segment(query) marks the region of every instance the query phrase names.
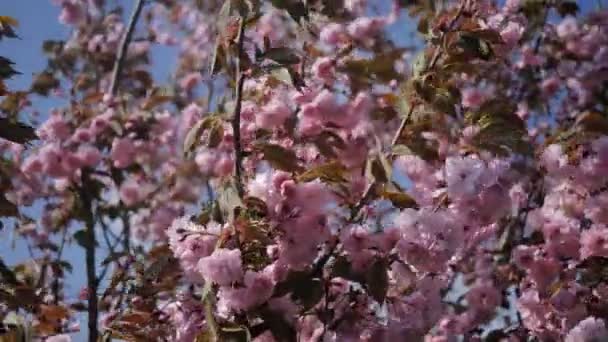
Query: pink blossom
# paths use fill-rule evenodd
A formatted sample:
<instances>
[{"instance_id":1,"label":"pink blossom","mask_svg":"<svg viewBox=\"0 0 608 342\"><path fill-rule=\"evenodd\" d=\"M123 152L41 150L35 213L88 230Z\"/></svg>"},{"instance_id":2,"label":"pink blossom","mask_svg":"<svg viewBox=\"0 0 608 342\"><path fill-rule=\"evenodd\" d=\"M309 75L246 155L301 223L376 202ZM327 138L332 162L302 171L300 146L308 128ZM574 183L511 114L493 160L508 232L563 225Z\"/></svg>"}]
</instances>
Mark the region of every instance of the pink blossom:
<instances>
[{"instance_id":1,"label":"pink blossom","mask_svg":"<svg viewBox=\"0 0 608 342\"><path fill-rule=\"evenodd\" d=\"M423 159L415 155L411 154L398 157L395 163L395 168L406 175L415 183L429 183L429 181L432 181L433 169Z\"/></svg>"},{"instance_id":2,"label":"pink blossom","mask_svg":"<svg viewBox=\"0 0 608 342\"><path fill-rule=\"evenodd\" d=\"M272 129L283 124L288 117L292 115L292 112L288 106L283 102L277 99L270 102L261 108L261 110L256 116L256 124L261 128Z\"/></svg>"},{"instance_id":3,"label":"pink blossom","mask_svg":"<svg viewBox=\"0 0 608 342\"><path fill-rule=\"evenodd\" d=\"M180 86L184 91L189 92L193 90L201 81L202 77L200 72L194 72L189 74L188 74L181 78L179 82Z\"/></svg>"},{"instance_id":4,"label":"pink blossom","mask_svg":"<svg viewBox=\"0 0 608 342\"><path fill-rule=\"evenodd\" d=\"M567 79L566 84L567 86L572 92L576 97L578 105L582 106L591 101L592 94L590 88L584 83L579 79L571 77Z\"/></svg>"},{"instance_id":5,"label":"pink blossom","mask_svg":"<svg viewBox=\"0 0 608 342\"><path fill-rule=\"evenodd\" d=\"M561 85L561 82L558 76L552 76L543 80L541 84L541 88L546 96L550 96L556 93L559 89Z\"/></svg>"},{"instance_id":6,"label":"pink blossom","mask_svg":"<svg viewBox=\"0 0 608 342\"><path fill-rule=\"evenodd\" d=\"M518 43L522 36L525 30L523 26L516 22L510 21L504 29L500 33L502 39L508 47L514 47Z\"/></svg>"},{"instance_id":7,"label":"pink blossom","mask_svg":"<svg viewBox=\"0 0 608 342\"><path fill-rule=\"evenodd\" d=\"M215 151L207 150L203 150L197 154L195 158L195 162L203 174L211 174L213 170L218 159L218 155Z\"/></svg>"},{"instance_id":8,"label":"pink blossom","mask_svg":"<svg viewBox=\"0 0 608 342\"><path fill-rule=\"evenodd\" d=\"M348 11L359 14L360 13L364 11L367 3L367 0L345 0L344 2L344 6Z\"/></svg>"},{"instance_id":9,"label":"pink blossom","mask_svg":"<svg viewBox=\"0 0 608 342\"><path fill-rule=\"evenodd\" d=\"M604 136L603 136L592 142L592 147L593 151L597 154L597 158L598 162L602 165L608 165L608 137Z\"/></svg>"},{"instance_id":10,"label":"pink blossom","mask_svg":"<svg viewBox=\"0 0 608 342\"><path fill-rule=\"evenodd\" d=\"M467 157L450 157L446 159L446 165L445 169L448 192L454 199L471 196L475 194L479 191L481 183L481 178L486 168L483 161L475 158Z\"/></svg>"},{"instance_id":11,"label":"pink blossom","mask_svg":"<svg viewBox=\"0 0 608 342\"><path fill-rule=\"evenodd\" d=\"M464 89L461 91L462 95L462 105L467 108L476 108L483 104L486 100L488 96L487 93L477 88L470 87Z\"/></svg>"},{"instance_id":12,"label":"pink blossom","mask_svg":"<svg viewBox=\"0 0 608 342\"><path fill-rule=\"evenodd\" d=\"M66 121L62 119L61 114L55 113L49 117L49 118L38 130L37 135L42 139L51 141L67 139L71 133L70 127Z\"/></svg>"},{"instance_id":13,"label":"pink blossom","mask_svg":"<svg viewBox=\"0 0 608 342\"><path fill-rule=\"evenodd\" d=\"M341 24L335 23L330 23L323 27L320 33L320 41L328 45L333 46L337 45L345 40L345 28Z\"/></svg>"},{"instance_id":14,"label":"pink blossom","mask_svg":"<svg viewBox=\"0 0 608 342\"><path fill-rule=\"evenodd\" d=\"M64 154L57 145L44 145L39 151L40 159L43 165L43 172L48 175L56 178L63 177L68 175L68 170L65 169L65 164L63 161Z\"/></svg>"},{"instance_id":15,"label":"pink blossom","mask_svg":"<svg viewBox=\"0 0 608 342\"><path fill-rule=\"evenodd\" d=\"M565 342L590 342L603 341L608 339L608 329L606 329L605 322L601 319L593 317L589 317L578 323L575 327L570 330L565 338Z\"/></svg>"},{"instance_id":16,"label":"pink blossom","mask_svg":"<svg viewBox=\"0 0 608 342\"><path fill-rule=\"evenodd\" d=\"M80 23L85 17L85 13L81 5L75 0L63 0L61 4L62 8L61 12L59 16L59 21L66 25L76 25Z\"/></svg>"},{"instance_id":17,"label":"pink blossom","mask_svg":"<svg viewBox=\"0 0 608 342\"><path fill-rule=\"evenodd\" d=\"M222 286L228 286L235 282L240 281L243 275L241 256L241 251L237 249L232 250L221 248L216 250L210 255L199 260L198 267L199 271L207 281L210 281Z\"/></svg>"},{"instance_id":18,"label":"pink blossom","mask_svg":"<svg viewBox=\"0 0 608 342\"><path fill-rule=\"evenodd\" d=\"M226 286L221 288L219 294L220 301L217 306L224 307L226 311L230 311L239 312L249 310L266 302L272 296L274 284L272 280L266 275L264 273L258 272L247 271L244 276L244 287L232 287Z\"/></svg>"},{"instance_id":19,"label":"pink blossom","mask_svg":"<svg viewBox=\"0 0 608 342\"><path fill-rule=\"evenodd\" d=\"M326 83L330 83L333 80L335 71L334 68L335 62L333 58L328 57L324 57L316 60L312 67L312 74L318 79Z\"/></svg>"},{"instance_id":20,"label":"pink blossom","mask_svg":"<svg viewBox=\"0 0 608 342\"><path fill-rule=\"evenodd\" d=\"M77 155L83 165L89 167L95 167L101 160L101 153L96 147L86 145L79 147Z\"/></svg>"},{"instance_id":21,"label":"pink blossom","mask_svg":"<svg viewBox=\"0 0 608 342\"><path fill-rule=\"evenodd\" d=\"M214 251L218 236L221 230L221 226L215 222L211 221L204 226L193 223L187 217L182 217L174 220L167 230L167 236L169 240L169 246L178 260L186 276L190 279L196 281L203 279L199 272L198 263L202 258L207 257Z\"/></svg>"},{"instance_id":22,"label":"pink blossom","mask_svg":"<svg viewBox=\"0 0 608 342\"><path fill-rule=\"evenodd\" d=\"M581 258L586 258L592 256L599 256L608 257L608 229L604 226L600 226L596 225L591 228L582 232L581 235Z\"/></svg>"},{"instance_id":23,"label":"pink blossom","mask_svg":"<svg viewBox=\"0 0 608 342\"><path fill-rule=\"evenodd\" d=\"M71 342L72 340L70 336L66 334L61 334L59 335L54 335L49 337L44 340L47 342Z\"/></svg>"},{"instance_id":24,"label":"pink blossom","mask_svg":"<svg viewBox=\"0 0 608 342\"><path fill-rule=\"evenodd\" d=\"M92 142L93 140L93 135L94 135L89 128L85 128L81 127L74 132L71 139L75 142L80 143L85 143Z\"/></svg>"},{"instance_id":25,"label":"pink blossom","mask_svg":"<svg viewBox=\"0 0 608 342\"><path fill-rule=\"evenodd\" d=\"M227 154L222 154L222 155L217 161L214 167L214 171L216 176L221 177L223 177L231 175L234 168L234 161L231 155Z\"/></svg>"},{"instance_id":26,"label":"pink blossom","mask_svg":"<svg viewBox=\"0 0 608 342\"><path fill-rule=\"evenodd\" d=\"M556 31L559 37L563 39L568 39L572 38L578 34L579 30L578 24L576 18L571 16L568 16L560 22L557 26Z\"/></svg>"},{"instance_id":27,"label":"pink blossom","mask_svg":"<svg viewBox=\"0 0 608 342\"><path fill-rule=\"evenodd\" d=\"M586 217L590 219L597 224L608 224L608 211L604 208L608 208L608 193L604 192L594 197L591 197L586 200L584 212Z\"/></svg>"},{"instance_id":28,"label":"pink blossom","mask_svg":"<svg viewBox=\"0 0 608 342\"><path fill-rule=\"evenodd\" d=\"M372 38L379 33L384 27L385 23L383 19L377 18L365 17L361 17L356 19L348 25L347 30L351 37L358 40L364 41Z\"/></svg>"},{"instance_id":29,"label":"pink blossom","mask_svg":"<svg viewBox=\"0 0 608 342\"><path fill-rule=\"evenodd\" d=\"M470 289L466 294L466 298L469 305L472 309L484 312L492 311L500 304L501 300L501 295L498 289L494 285L490 284L477 284Z\"/></svg>"},{"instance_id":30,"label":"pink blossom","mask_svg":"<svg viewBox=\"0 0 608 342\"><path fill-rule=\"evenodd\" d=\"M547 147L543 153L541 158L545 167L551 172L554 172L565 165L567 162L567 158L563 153L561 145L556 144L552 144Z\"/></svg>"},{"instance_id":31,"label":"pink blossom","mask_svg":"<svg viewBox=\"0 0 608 342\"><path fill-rule=\"evenodd\" d=\"M97 135L103 133L106 129L110 127L110 121L114 114L114 110L107 110L102 114L95 117L92 121L90 125L90 131L93 135Z\"/></svg>"},{"instance_id":32,"label":"pink blossom","mask_svg":"<svg viewBox=\"0 0 608 342\"><path fill-rule=\"evenodd\" d=\"M141 185L136 182L137 181L131 180L127 180L121 184L119 192L121 201L127 206L131 207L143 199L143 194L141 190Z\"/></svg>"},{"instance_id":33,"label":"pink blossom","mask_svg":"<svg viewBox=\"0 0 608 342\"><path fill-rule=\"evenodd\" d=\"M22 172L26 173L27 174L39 173L43 170L43 166L44 166L43 162L40 158L40 156L34 154L27 157L23 163L21 168Z\"/></svg>"},{"instance_id":34,"label":"pink blossom","mask_svg":"<svg viewBox=\"0 0 608 342\"><path fill-rule=\"evenodd\" d=\"M509 12L510 13L514 13L520 8L521 4L521 0L506 0L504 7L505 11Z\"/></svg>"},{"instance_id":35,"label":"pink blossom","mask_svg":"<svg viewBox=\"0 0 608 342\"><path fill-rule=\"evenodd\" d=\"M115 167L120 168L125 168L129 166L134 163L136 150L135 146L133 142L130 138L115 138L112 144L112 147L110 152L110 156L112 159Z\"/></svg>"}]
</instances>

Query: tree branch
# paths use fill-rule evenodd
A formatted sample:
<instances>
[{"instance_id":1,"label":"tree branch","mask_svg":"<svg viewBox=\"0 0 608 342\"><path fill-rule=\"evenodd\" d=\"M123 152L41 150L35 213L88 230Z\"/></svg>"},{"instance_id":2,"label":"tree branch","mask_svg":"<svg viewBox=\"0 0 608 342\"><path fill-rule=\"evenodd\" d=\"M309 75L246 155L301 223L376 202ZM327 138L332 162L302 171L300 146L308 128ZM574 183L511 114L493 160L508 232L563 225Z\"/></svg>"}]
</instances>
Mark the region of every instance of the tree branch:
<instances>
[{"instance_id":1,"label":"tree branch","mask_svg":"<svg viewBox=\"0 0 608 342\"><path fill-rule=\"evenodd\" d=\"M354 220L364 205L368 202L377 183L376 180L368 185L363 194L361 199L353 209L351 217L351 220ZM390 147L394 147L397 144L401 135L411 120L413 112L417 104L412 103L407 114L403 118L398 129L393 137ZM465 2L462 1L455 15L451 19L447 25L446 31L442 33L442 40L446 33L452 31L455 25L464 12ZM441 45L437 46L434 54L426 70L427 72L435 68L436 65L444 52Z\"/></svg>"},{"instance_id":2,"label":"tree branch","mask_svg":"<svg viewBox=\"0 0 608 342\"><path fill-rule=\"evenodd\" d=\"M86 188L89 177L88 173L84 172L81 178L82 185L79 190L79 194L83 209L82 211L86 229L86 239L85 254L87 281L87 306L88 316L89 342L97 342L99 333L97 328L98 320L98 308L97 287L98 285L96 271L95 248L96 248L95 225L95 221L92 204L93 200Z\"/></svg>"},{"instance_id":3,"label":"tree branch","mask_svg":"<svg viewBox=\"0 0 608 342\"><path fill-rule=\"evenodd\" d=\"M234 112L232 120L232 124L234 140L235 174L235 184L239 197L243 198L244 194L244 188L242 178L242 171L243 153L241 144L240 125L240 120L242 100L242 95L245 76L242 72L241 67L241 56L243 53L243 48L244 42L246 17L241 16L240 20L237 47L237 52L235 70L236 79L235 98L235 103Z\"/></svg>"},{"instance_id":4,"label":"tree branch","mask_svg":"<svg viewBox=\"0 0 608 342\"><path fill-rule=\"evenodd\" d=\"M145 0L138 0L134 8L129 21L126 32L122 38L117 55L113 69L111 84L109 91L110 95L116 95L119 86L120 80L120 76L127 53L129 43L130 43L138 19L144 4Z\"/></svg>"},{"instance_id":5,"label":"tree branch","mask_svg":"<svg viewBox=\"0 0 608 342\"><path fill-rule=\"evenodd\" d=\"M52 285L53 298L53 302L56 306L59 302L59 296L60 286L59 282L60 278L58 271L54 276L54 279ZM61 243L55 259L56 263L56 267L59 267L67 238L68 229L64 228L61 239Z\"/></svg>"}]
</instances>

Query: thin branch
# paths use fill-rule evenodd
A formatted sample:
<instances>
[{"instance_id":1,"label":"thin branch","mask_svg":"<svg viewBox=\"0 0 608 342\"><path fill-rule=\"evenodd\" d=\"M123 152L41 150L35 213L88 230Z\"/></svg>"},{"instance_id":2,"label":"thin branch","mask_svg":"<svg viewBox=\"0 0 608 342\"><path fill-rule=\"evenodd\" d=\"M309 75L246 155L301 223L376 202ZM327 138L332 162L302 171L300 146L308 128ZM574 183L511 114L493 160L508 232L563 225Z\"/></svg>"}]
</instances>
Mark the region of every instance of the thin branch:
<instances>
[{"instance_id":1,"label":"thin branch","mask_svg":"<svg viewBox=\"0 0 608 342\"><path fill-rule=\"evenodd\" d=\"M82 185L79 189L79 194L83 207L84 218L86 230L85 229L87 243L85 247L85 252L87 283L87 306L88 316L89 342L97 342L99 332L97 327L98 321L98 304L97 289L98 285L96 271L95 248L96 250L95 223L95 219L93 211L93 199L90 195L90 191L85 190L89 180L89 173L83 173L82 178Z\"/></svg>"},{"instance_id":2,"label":"thin branch","mask_svg":"<svg viewBox=\"0 0 608 342\"><path fill-rule=\"evenodd\" d=\"M242 171L243 153L241 143L240 126L240 122L242 99L242 95L245 76L242 72L241 67L241 55L243 54L243 50L245 34L245 29L246 17L241 16L240 20L237 47L237 53L235 67L236 82L235 97L235 103L234 112L232 120L232 124L234 140L235 174L235 184L239 197L244 197L244 190L242 178Z\"/></svg>"},{"instance_id":3,"label":"thin branch","mask_svg":"<svg viewBox=\"0 0 608 342\"><path fill-rule=\"evenodd\" d=\"M363 194L361 199L353 209L351 213L351 220L354 220L364 205L369 201L373 191L377 184L375 180L367 186ZM394 147L398 142L406 127L411 120L416 104L412 103L407 114L403 118L398 129L393 137L391 143L391 147ZM464 12L465 4L466 2L462 1L456 13L449 23L448 23L446 31L442 33L442 40L445 35L445 33L453 30L455 25ZM441 46L437 46L434 54L426 70L427 71L434 69L439 60L444 52Z\"/></svg>"},{"instance_id":4,"label":"thin branch","mask_svg":"<svg viewBox=\"0 0 608 342\"><path fill-rule=\"evenodd\" d=\"M111 84L109 92L112 95L116 95L119 85L120 80L120 76L127 53L129 43L130 43L138 19L144 4L145 0L138 0L134 8L129 21L126 32L122 38L117 55L113 69Z\"/></svg>"},{"instance_id":5,"label":"thin branch","mask_svg":"<svg viewBox=\"0 0 608 342\"><path fill-rule=\"evenodd\" d=\"M68 229L66 228L63 229L60 246L56 257L56 267L59 267L67 238L67 235ZM59 302L59 288L60 284L59 283L60 278L59 276L59 272L55 273L55 277L52 285L53 299L54 304L57 305Z\"/></svg>"},{"instance_id":6,"label":"thin branch","mask_svg":"<svg viewBox=\"0 0 608 342\"><path fill-rule=\"evenodd\" d=\"M123 246L124 252L130 255L131 253L131 228L129 220L129 218L126 212L123 212L122 216L121 214L121 219L123 223Z\"/></svg>"},{"instance_id":7,"label":"thin branch","mask_svg":"<svg viewBox=\"0 0 608 342\"><path fill-rule=\"evenodd\" d=\"M361 199L354 208L352 213L351 220L354 220L356 216L365 204L368 202L377 183L374 181L367 186ZM391 147L394 147L398 142L406 127L411 120L412 115L414 110L416 106L412 104L408 112L404 117L401 122L399 127L392 139Z\"/></svg>"},{"instance_id":8,"label":"thin branch","mask_svg":"<svg viewBox=\"0 0 608 342\"><path fill-rule=\"evenodd\" d=\"M111 230L108 225L104 222L103 218L100 218L99 221L102 226L102 235L105 241L108 248L108 253L110 256L116 254L116 248L121 241L120 237L118 237L112 234L114 238L114 244L110 240L108 234L111 234ZM102 282L106 275L112 263L107 263L103 268L100 273L97 277L97 282L98 286Z\"/></svg>"}]
</instances>

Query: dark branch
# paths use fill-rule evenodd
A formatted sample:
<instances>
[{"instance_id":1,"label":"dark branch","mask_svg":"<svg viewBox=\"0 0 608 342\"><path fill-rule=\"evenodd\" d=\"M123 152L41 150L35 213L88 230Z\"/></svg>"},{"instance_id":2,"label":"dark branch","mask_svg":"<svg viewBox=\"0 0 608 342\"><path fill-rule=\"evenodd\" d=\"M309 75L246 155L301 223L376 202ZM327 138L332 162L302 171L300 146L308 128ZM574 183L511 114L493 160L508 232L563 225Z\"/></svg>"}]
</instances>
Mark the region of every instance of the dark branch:
<instances>
[{"instance_id":1,"label":"dark branch","mask_svg":"<svg viewBox=\"0 0 608 342\"><path fill-rule=\"evenodd\" d=\"M112 95L116 95L119 86L120 80L120 75L122 71L124 62L126 58L128 47L132 38L135 28L138 19L144 4L145 0L138 0L131 15L127 28L127 30L122 38L117 55L113 69L111 84L109 92Z\"/></svg>"},{"instance_id":2,"label":"dark branch","mask_svg":"<svg viewBox=\"0 0 608 342\"><path fill-rule=\"evenodd\" d=\"M235 103L234 112L232 120L232 125L234 138L235 176L235 184L239 197L244 197L244 190L242 178L242 171L243 153L241 144L240 127L240 120L243 88L245 77L241 69L241 56L243 53L244 38L246 18L241 16L239 27L239 32L237 46L237 51L235 71L236 78L235 93Z\"/></svg>"},{"instance_id":3,"label":"dark branch","mask_svg":"<svg viewBox=\"0 0 608 342\"><path fill-rule=\"evenodd\" d=\"M87 306L88 316L89 342L97 342L99 332L97 327L98 321L98 304L97 289L98 285L96 271L95 248L96 250L95 223L95 219L93 211L93 199L90 192L86 188L89 183L89 174L84 172L82 176L82 185L79 190L79 194L83 209L82 211L86 229L86 239L85 254L87 282Z\"/></svg>"},{"instance_id":4,"label":"dark branch","mask_svg":"<svg viewBox=\"0 0 608 342\"><path fill-rule=\"evenodd\" d=\"M362 198L352 210L351 220L355 219L364 205L367 204L371 197L373 191L377 184L375 181L368 185L363 194ZM403 118L398 129L393 137L391 143L391 147L394 147L398 142L406 127L411 120L413 112L417 104L412 103L407 114ZM455 25L464 12L465 2L462 1L455 15L451 19L447 26L447 30L442 33L442 40L445 35L445 33L453 30ZM433 70L444 52L441 46L437 46L434 54L426 70L427 71Z\"/></svg>"}]
</instances>

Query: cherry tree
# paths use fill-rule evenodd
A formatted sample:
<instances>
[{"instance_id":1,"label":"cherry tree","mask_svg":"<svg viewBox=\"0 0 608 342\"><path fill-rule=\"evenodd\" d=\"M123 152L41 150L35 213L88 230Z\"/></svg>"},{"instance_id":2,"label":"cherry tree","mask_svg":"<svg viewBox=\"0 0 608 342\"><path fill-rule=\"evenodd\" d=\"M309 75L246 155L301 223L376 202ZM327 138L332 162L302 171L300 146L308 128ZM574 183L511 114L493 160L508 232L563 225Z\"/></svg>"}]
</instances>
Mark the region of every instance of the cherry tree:
<instances>
[{"instance_id":1,"label":"cherry tree","mask_svg":"<svg viewBox=\"0 0 608 342\"><path fill-rule=\"evenodd\" d=\"M80 311L85 313L89 341L498 341L608 341L608 186L608 92L608 12L600 7L583 12L575 0L489 0L417 1L313 0L133 1L133 11L105 0L57 0L61 23L72 28L69 38L42 44L49 66L34 77L30 89L14 91L0 83L1 214L6 229L13 229L32 251L33 260L11 266L0 260L0 314L8 334L49 341L69 341ZM154 48L174 50L177 58L167 82L155 77ZM87 274L79 299L66 296L66 271ZM48 96L63 104L39 120L35 101ZM78 271L63 255L68 246L79 246L86 266ZM17 36L13 18L0 17L0 38ZM13 77L19 65L0 56L0 77Z\"/></svg>"}]
</instances>

